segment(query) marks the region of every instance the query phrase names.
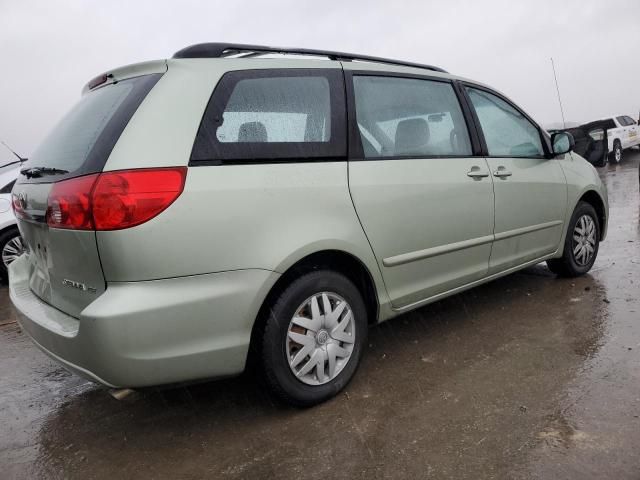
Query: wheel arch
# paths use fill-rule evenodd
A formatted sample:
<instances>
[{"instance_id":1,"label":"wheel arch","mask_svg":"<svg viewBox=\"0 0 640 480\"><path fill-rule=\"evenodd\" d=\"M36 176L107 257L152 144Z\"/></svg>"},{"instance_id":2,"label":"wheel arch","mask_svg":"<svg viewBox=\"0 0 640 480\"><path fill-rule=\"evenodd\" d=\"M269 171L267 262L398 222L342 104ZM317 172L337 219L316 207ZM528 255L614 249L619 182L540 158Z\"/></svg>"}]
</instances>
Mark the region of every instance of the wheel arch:
<instances>
[{"instance_id":1,"label":"wheel arch","mask_svg":"<svg viewBox=\"0 0 640 480\"><path fill-rule=\"evenodd\" d=\"M252 328L248 361L248 365L255 364L257 350L268 316L270 307L287 286L300 276L310 272L322 269L327 269L341 273L351 280L362 294L367 309L368 325L375 324L379 320L380 308L379 293L372 273L362 260L353 254L340 249L326 249L309 253L291 265L283 272L267 294L260 307Z\"/></svg>"},{"instance_id":2,"label":"wheel arch","mask_svg":"<svg viewBox=\"0 0 640 480\"><path fill-rule=\"evenodd\" d=\"M604 201L598 193L594 190L588 190L580 196L576 205L580 202L583 201L591 205L595 209L598 219L600 226L600 240L604 240L606 232L607 218L606 214L606 210Z\"/></svg>"},{"instance_id":3,"label":"wheel arch","mask_svg":"<svg viewBox=\"0 0 640 480\"><path fill-rule=\"evenodd\" d=\"M265 315L265 310L282 291L293 281L300 276L315 270L326 269L341 273L352 281L363 295L368 315L368 323L377 323L380 306L378 289L372 272L362 260L352 253L339 249L323 249L307 254L287 267L276 282L267 295L260 308L259 317Z\"/></svg>"},{"instance_id":4,"label":"wheel arch","mask_svg":"<svg viewBox=\"0 0 640 480\"><path fill-rule=\"evenodd\" d=\"M15 223L8 223L2 226L0 226L0 235L1 235L8 231L14 230L20 232L17 223L13 222Z\"/></svg>"}]
</instances>

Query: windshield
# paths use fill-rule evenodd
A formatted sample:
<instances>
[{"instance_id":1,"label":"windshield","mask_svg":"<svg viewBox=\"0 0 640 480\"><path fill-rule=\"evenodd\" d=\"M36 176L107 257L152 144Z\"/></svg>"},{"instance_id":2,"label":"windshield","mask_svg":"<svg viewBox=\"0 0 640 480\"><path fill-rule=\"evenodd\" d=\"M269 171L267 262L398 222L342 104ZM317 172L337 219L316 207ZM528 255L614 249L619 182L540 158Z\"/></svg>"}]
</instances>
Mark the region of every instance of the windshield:
<instances>
[{"instance_id":1,"label":"windshield","mask_svg":"<svg viewBox=\"0 0 640 480\"><path fill-rule=\"evenodd\" d=\"M28 162L24 164L24 169L44 168L60 174L65 178L101 171L111 151L133 114L159 78L160 74L152 74L125 80L105 86L85 95L57 125L41 144ZM50 177L36 178L32 181L53 181ZM55 180L62 179L58 175ZM21 181L25 181L24 175Z\"/></svg>"}]
</instances>

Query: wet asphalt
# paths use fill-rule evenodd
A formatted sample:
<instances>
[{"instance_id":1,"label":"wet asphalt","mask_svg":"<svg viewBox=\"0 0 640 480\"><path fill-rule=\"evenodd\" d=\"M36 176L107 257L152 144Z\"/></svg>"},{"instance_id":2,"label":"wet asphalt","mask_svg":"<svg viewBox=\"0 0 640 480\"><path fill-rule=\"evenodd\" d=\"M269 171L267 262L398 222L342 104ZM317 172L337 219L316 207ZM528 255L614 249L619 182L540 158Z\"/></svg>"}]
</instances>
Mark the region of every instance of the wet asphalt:
<instances>
[{"instance_id":1,"label":"wet asphalt","mask_svg":"<svg viewBox=\"0 0 640 480\"><path fill-rule=\"evenodd\" d=\"M338 398L310 410L296 410L274 403L251 376L161 391L136 392L118 402L103 389L68 373L37 350L14 321L5 286L0 291L0 478L259 478L280 479L387 478L640 479L640 217L638 179L639 150L625 152L624 162L599 169L610 193L610 231L591 274L577 279L557 279L541 264L387 322L371 330L369 348L355 379Z\"/></svg>"}]
</instances>

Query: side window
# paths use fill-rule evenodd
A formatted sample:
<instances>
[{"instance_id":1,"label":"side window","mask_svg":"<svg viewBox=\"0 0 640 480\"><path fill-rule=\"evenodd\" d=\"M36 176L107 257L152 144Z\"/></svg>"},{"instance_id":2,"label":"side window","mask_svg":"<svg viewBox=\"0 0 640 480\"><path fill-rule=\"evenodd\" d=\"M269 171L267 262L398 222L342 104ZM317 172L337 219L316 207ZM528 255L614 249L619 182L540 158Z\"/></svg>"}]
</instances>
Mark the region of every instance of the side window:
<instances>
[{"instance_id":1,"label":"side window","mask_svg":"<svg viewBox=\"0 0 640 480\"><path fill-rule=\"evenodd\" d=\"M490 156L519 157L544 157L544 151L538 128L512 106L497 96L485 91L468 87L467 91L480 123Z\"/></svg>"},{"instance_id":2,"label":"side window","mask_svg":"<svg viewBox=\"0 0 640 480\"><path fill-rule=\"evenodd\" d=\"M629 116L625 116L626 122L627 122L627 126L632 126L637 124L637 122L630 117Z\"/></svg>"},{"instance_id":3,"label":"side window","mask_svg":"<svg viewBox=\"0 0 640 480\"><path fill-rule=\"evenodd\" d=\"M340 70L291 69L287 70L258 70L229 72L221 79L213 94L201 123L191 157L194 162L212 160L268 160L346 157L345 113L344 92Z\"/></svg>"},{"instance_id":4,"label":"side window","mask_svg":"<svg viewBox=\"0 0 640 480\"><path fill-rule=\"evenodd\" d=\"M456 95L451 84L444 82L398 77L353 76L354 84L356 115L365 158L399 157L458 156L471 155L472 151L466 124Z\"/></svg>"},{"instance_id":5,"label":"side window","mask_svg":"<svg viewBox=\"0 0 640 480\"><path fill-rule=\"evenodd\" d=\"M604 129L600 128L599 128L589 131L588 135L595 141L602 141L604 138Z\"/></svg>"},{"instance_id":6,"label":"side window","mask_svg":"<svg viewBox=\"0 0 640 480\"><path fill-rule=\"evenodd\" d=\"M627 126L627 122L625 117L621 116L617 117L616 118L616 119L619 125L625 127L623 126Z\"/></svg>"}]
</instances>

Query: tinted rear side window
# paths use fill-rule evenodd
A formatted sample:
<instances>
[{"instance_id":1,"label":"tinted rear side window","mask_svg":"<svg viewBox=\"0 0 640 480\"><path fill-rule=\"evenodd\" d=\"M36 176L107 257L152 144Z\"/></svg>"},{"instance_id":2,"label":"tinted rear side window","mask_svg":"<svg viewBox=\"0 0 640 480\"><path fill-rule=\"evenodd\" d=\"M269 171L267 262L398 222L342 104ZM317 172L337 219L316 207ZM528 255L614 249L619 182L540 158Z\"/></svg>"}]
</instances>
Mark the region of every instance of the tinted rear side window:
<instances>
[{"instance_id":1,"label":"tinted rear side window","mask_svg":"<svg viewBox=\"0 0 640 480\"><path fill-rule=\"evenodd\" d=\"M161 76L161 74L152 74L125 80L99 88L85 95L57 125L41 144L25 165L25 168L42 167L54 168L69 171L66 175L52 177L32 178L30 182L47 182L101 171L108 157L125 127L145 97ZM22 176L21 182L28 181Z\"/></svg>"},{"instance_id":2,"label":"tinted rear side window","mask_svg":"<svg viewBox=\"0 0 640 480\"><path fill-rule=\"evenodd\" d=\"M246 79L239 81L236 85L223 112L223 120L216 130L217 141L225 143L246 143L253 142L266 143L289 142L330 142L331 117L329 80L322 77L283 77L278 78Z\"/></svg>"},{"instance_id":3,"label":"tinted rear side window","mask_svg":"<svg viewBox=\"0 0 640 480\"><path fill-rule=\"evenodd\" d=\"M200 126L191 157L192 162L224 163L228 161L293 161L305 159L342 158L346 156L345 115L344 91L341 74L339 70L290 69L284 70L260 70L229 72L221 79L212 96Z\"/></svg>"}]
</instances>

